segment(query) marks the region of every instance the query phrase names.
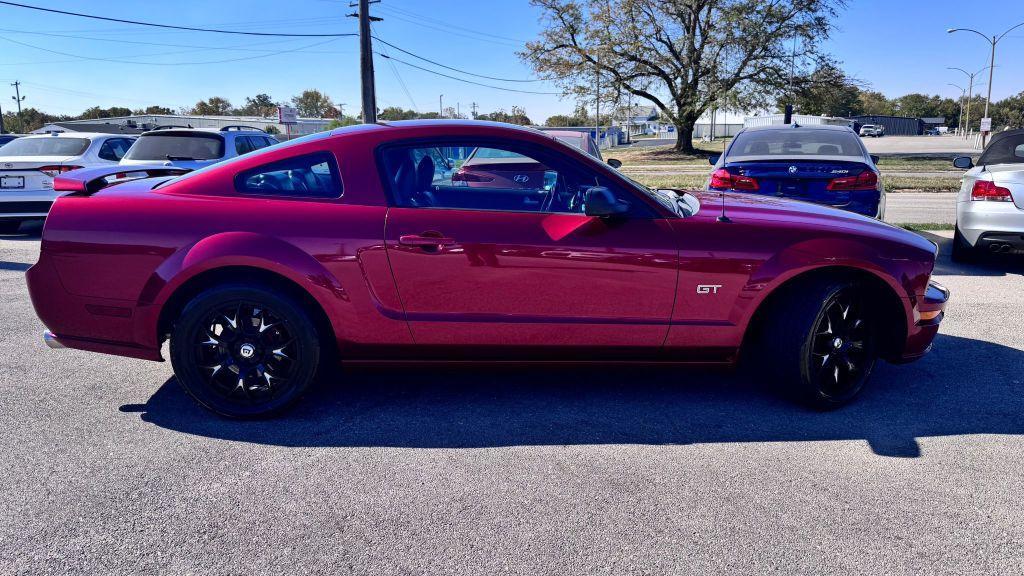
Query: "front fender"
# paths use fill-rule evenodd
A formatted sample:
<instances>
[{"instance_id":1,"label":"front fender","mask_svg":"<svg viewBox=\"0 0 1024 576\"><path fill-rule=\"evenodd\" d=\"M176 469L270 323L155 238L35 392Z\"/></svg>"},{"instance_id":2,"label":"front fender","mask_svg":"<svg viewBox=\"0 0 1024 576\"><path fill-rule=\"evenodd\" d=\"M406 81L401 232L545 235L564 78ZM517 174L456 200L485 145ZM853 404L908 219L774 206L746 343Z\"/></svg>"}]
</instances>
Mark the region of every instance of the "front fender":
<instances>
[{"instance_id":1,"label":"front fender","mask_svg":"<svg viewBox=\"0 0 1024 576\"><path fill-rule=\"evenodd\" d=\"M162 308L178 289L196 276L215 269L227 267L251 267L277 274L293 282L308 292L324 310L331 321L336 334L339 328L334 321L348 301L348 296L343 286L324 266L309 254L292 244L278 238L251 232L226 232L207 237L191 245L181 248L165 260L151 275L141 293L138 304L137 341L154 346L160 344L157 326Z\"/></svg>"}]
</instances>

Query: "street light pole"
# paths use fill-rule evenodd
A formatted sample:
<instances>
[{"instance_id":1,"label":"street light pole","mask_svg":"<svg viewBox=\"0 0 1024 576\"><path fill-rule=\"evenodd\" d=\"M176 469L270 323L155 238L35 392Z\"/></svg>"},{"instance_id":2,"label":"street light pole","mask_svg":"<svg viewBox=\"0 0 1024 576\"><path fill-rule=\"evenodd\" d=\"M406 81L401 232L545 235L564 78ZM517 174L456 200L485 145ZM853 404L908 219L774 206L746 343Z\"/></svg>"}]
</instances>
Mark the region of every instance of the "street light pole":
<instances>
[{"instance_id":1,"label":"street light pole","mask_svg":"<svg viewBox=\"0 0 1024 576\"><path fill-rule=\"evenodd\" d=\"M947 69L959 71L965 74L969 79L969 83L966 114L967 122L965 123L964 134L965 140L967 137L967 133L969 127L971 100L973 99L973 85L975 77L986 69L990 69L989 67L983 68L972 74L961 68L955 67L947 67Z\"/></svg>"},{"instance_id":2,"label":"street light pole","mask_svg":"<svg viewBox=\"0 0 1024 576\"><path fill-rule=\"evenodd\" d=\"M947 33L952 33L960 31L965 31L972 32L980 36L990 43L991 49L990 55L989 76L987 94L985 106L984 118L989 118L989 105L991 100L991 96L993 77L996 45L1010 32L1024 25L1023 21L999 34L989 37L985 34L973 29L967 28L953 28L947 29ZM982 133L982 148L984 148L987 137L987 131Z\"/></svg>"}]
</instances>

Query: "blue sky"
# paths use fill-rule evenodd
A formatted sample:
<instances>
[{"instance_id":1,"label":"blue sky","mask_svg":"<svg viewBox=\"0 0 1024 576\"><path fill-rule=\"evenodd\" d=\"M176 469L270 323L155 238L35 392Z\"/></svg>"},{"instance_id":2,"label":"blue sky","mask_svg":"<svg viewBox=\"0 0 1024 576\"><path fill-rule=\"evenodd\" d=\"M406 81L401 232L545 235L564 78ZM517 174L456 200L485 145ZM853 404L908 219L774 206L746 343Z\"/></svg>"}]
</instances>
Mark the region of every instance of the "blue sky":
<instances>
[{"instance_id":1,"label":"blue sky","mask_svg":"<svg viewBox=\"0 0 1024 576\"><path fill-rule=\"evenodd\" d=\"M153 103L177 108L216 94L243 105L245 96L265 92L282 101L308 87L323 90L353 114L359 106L357 39L263 38L165 30L80 19L0 5L0 106L10 110L11 81L21 80L26 105L54 113L77 114L90 105L140 107ZM972 33L946 34L945 29L955 25L996 33L1024 19L1024 5L1010 0L980 0L965 12L962 1L851 0L827 46L850 73L890 96L916 92L959 95L947 82L965 85L966 79L946 66L976 70L988 65L988 44ZM501 78L530 78L530 70L514 55L518 45L538 34L538 14L526 0L384 0L372 9L385 20L375 25L375 34L395 45L454 67ZM340 33L357 31L346 0L220 0L180 0L173 2L23 0L29 4L123 18L194 26L296 33ZM377 58L378 104L437 111L441 93L446 106L459 104L464 114L475 101L482 113L519 104L536 121L573 109L573 103L556 96L506 92L457 82ZM999 45L993 100L1024 91L1024 31L1021 27ZM535 91L556 91L556 87L539 83L507 83L476 78L482 83ZM432 67L390 49L391 53L408 61ZM984 93L984 75L975 90Z\"/></svg>"}]
</instances>

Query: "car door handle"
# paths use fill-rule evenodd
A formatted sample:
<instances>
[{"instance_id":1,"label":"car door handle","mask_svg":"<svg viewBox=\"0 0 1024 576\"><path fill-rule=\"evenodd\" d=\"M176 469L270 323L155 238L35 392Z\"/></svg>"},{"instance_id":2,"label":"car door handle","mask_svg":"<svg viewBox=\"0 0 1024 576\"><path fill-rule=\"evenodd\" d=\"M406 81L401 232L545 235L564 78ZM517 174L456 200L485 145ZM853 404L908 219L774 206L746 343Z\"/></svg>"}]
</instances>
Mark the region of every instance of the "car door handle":
<instances>
[{"instance_id":1,"label":"car door handle","mask_svg":"<svg viewBox=\"0 0 1024 576\"><path fill-rule=\"evenodd\" d=\"M399 237L399 241L400 245L423 247L427 248L451 245L455 243L455 239L437 235L428 234L419 234L403 235Z\"/></svg>"}]
</instances>

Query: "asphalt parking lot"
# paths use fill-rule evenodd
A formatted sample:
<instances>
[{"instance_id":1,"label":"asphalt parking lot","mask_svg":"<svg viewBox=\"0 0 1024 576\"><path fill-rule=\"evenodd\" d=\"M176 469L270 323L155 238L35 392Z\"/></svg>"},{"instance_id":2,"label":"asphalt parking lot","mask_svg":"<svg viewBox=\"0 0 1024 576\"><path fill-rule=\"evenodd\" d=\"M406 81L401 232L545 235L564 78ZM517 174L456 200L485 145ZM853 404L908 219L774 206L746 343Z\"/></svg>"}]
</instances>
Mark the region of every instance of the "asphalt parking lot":
<instances>
[{"instance_id":1,"label":"asphalt parking lot","mask_svg":"<svg viewBox=\"0 0 1024 576\"><path fill-rule=\"evenodd\" d=\"M932 354L905 367L881 364L860 402L833 413L812 413L776 398L743 376L670 369L346 369L337 385L317 391L283 419L251 423L222 421L196 408L179 390L167 365L44 347L25 287L24 272L38 255L38 238L0 238L0 427L0 574L212 573L497 574L888 574L892 573L1009 574L1024 572L1024 299L1024 263L1017 260L969 267L950 264L946 232L936 278L954 292Z\"/></svg>"}]
</instances>

